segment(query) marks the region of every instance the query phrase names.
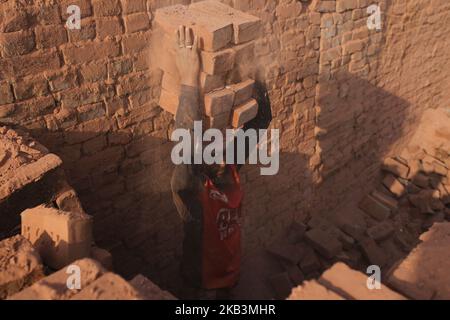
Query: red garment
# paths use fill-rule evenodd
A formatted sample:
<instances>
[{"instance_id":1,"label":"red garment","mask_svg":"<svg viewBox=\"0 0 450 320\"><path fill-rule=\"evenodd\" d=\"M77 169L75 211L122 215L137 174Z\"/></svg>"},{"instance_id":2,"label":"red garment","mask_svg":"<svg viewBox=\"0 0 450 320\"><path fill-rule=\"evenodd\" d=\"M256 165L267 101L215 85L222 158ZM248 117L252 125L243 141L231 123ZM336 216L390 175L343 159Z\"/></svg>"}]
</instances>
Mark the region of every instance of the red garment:
<instances>
[{"instance_id":1,"label":"red garment","mask_svg":"<svg viewBox=\"0 0 450 320\"><path fill-rule=\"evenodd\" d=\"M210 179L206 180L204 190L200 195L200 199L203 209L203 224L202 283L204 288L209 289L229 288L234 286L238 282L240 268L241 256L241 207L243 196L238 172L235 165L229 165L232 174L234 183L224 191L219 191Z\"/></svg>"}]
</instances>

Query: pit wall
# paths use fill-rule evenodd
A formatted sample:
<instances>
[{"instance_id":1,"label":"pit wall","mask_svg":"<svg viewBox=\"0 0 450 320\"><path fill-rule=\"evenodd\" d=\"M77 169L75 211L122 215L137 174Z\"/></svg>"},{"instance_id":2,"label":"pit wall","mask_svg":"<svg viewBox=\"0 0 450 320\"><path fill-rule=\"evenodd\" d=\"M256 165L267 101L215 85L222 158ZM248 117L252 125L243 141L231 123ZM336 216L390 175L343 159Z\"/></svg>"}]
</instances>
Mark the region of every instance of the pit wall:
<instances>
[{"instance_id":1,"label":"pit wall","mask_svg":"<svg viewBox=\"0 0 450 320\"><path fill-rule=\"evenodd\" d=\"M171 116L157 106L162 73L152 67L157 61L148 62L153 11L158 7L191 1L99 0L53 1L49 0L17 1L8 0L0 2L0 122L19 124L28 128L39 140L62 158L71 184L76 188L87 212L95 216L94 235L98 244L112 251L117 271L127 277L142 272L164 288L176 289L179 283L178 264L181 255L182 227L171 200L169 181L173 167L170 160L172 144L167 141L174 123ZM275 239L293 220L302 221L315 214L332 215L337 207L357 196L354 190L365 191L376 181L380 158L405 144L413 131L417 120L425 109L445 106L444 92L449 92L448 41L450 6L447 0L373 1L382 7L382 31L368 31L366 7L373 2L362 0L323 1L265 0L229 0L224 2L261 18L264 26L261 37L255 45L255 62L258 66L258 79L266 84L272 104L272 128L280 129L280 172L274 176L261 176L258 166L246 166L241 173L246 195L244 209L244 253L248 252ZM81 31L66 30L64 26L67 16L64 9L71 4L79 5L83 15Z\"/></svg>"}]
</instances>

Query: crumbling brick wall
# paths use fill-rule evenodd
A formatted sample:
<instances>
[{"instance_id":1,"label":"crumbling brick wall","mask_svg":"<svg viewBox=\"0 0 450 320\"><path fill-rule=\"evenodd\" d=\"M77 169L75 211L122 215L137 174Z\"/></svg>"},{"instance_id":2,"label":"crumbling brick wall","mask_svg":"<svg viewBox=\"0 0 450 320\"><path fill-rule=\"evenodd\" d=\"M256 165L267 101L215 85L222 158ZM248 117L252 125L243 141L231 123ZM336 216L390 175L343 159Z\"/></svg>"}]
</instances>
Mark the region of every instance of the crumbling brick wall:
<instances>
[{"instance_id":1,"label":"crumbling brick wall","mask_svg":"<svg viewBox=\"0 0 450 320\"><path fill-rule=\"evenodd\" d=\"M118 271L126 275L143 272L160 284L171 286L177 282L177 261L180 255L182 228L171 200L169 185L171 170L169 134L172 127L172 116L158 107L162 73L150 66L159 62L148 61L153 13L157 7L175 4L189 4L190 0L9 0L0 2L0 122L21 124L29 129L39 140L62 158L71 183L75 186L87 212L95 217L94 234L98 243L112 251ZM381 157L405 141L414 128L415 121L426 108L443 106L446 102L441 93L448 84L448 39L450 8L447 0L380 0L383 22L383 31L368 31L366 7L372 3L365 0L307 1L285 0L228 0L222 1L261 18L264 26L262 36L255 44L255 61L258 65L258 78L266 84L272 104L272 128L280 129L281 138L280 171L276 176L261 176L258 166L248 166L241 171L245 189L245 249L250 250L270 241L293 220L302 220L315 213L329 213L345 200L350 191L363 189L375 179ZM65 29L66 9L69 4L79 5L82 13L82 29L78 31Z\"/></svg>"}]
</instances>

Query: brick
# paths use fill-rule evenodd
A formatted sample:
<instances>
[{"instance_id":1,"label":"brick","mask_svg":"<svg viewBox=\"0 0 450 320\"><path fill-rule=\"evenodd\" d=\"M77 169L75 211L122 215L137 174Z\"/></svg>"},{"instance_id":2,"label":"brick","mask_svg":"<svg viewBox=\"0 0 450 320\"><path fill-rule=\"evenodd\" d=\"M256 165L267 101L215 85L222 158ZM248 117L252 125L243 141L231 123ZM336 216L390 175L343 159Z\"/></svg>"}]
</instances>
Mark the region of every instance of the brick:
<instances>
[{"instance_id":1,"label":"brick","mask_svg":"<svg viewBox=\"0 0 450 320\"><path fill-rule=\"evenodd\" d=\"M406 165L393 158L388 158L383 161L382 170L389 172L397 176L402 178L407 179L409 174L409 167Z\"/></svg>"},{"instance_id":2,"label":"brick","mask_svg":"<svg viewBox=\"0 0 450 320\"><path fill-rule=\"evenodd\" d=\"M222 19L224 23L231 22L234 30L233 39L234 44L239 44L253 40L259 36L261 28L261 20L258 18L250 15L238 10L236 10L229 6L219 2L210 0L192 3L188 10L195 12L203 13L211 17Z\"/></svg>"},{"instance_id":3,"label":"brick","mask_svg":"<svg viewBox=\"0 0 450 320\"><path fill-rule=\"evenodd\" d=\"M15 84L14 87L15 96L16 96L18 100L24 100L32 98L32 97L46 95L48 92L48 85L46 79L42 76L25 79Z\"/></svg>"},{"instance_id":4,"label":"brick","mask_svg":"<svg viewBox=\"0 0 450 320\"><path fill-rule=\"evenodd\" d=\"M107 78L107 65L103 63L93 62L94 63L85 64L81 66L80 71L81 76L84 82L95 82L108 79Z\"/></svg>"},{"instance_id":5,"label":"brick","mask_svg":"<svg viewBox=\"0 0 450 320\"><path fill-rule=\"evenodd\" d=\"M117 92L119 96L123 96L128 94L141 91L149 88L152 84L152 79L150 74L146 73L138 73L140 74L135 74L122 78L120 82L122 82L117 87Z\"/></svg>"},{"instance_id":6,"label":"brick","mask_svg":"<svg viewBox=\"0 0 450 320\"><path fill-rule=\"evenodd\" d=\"M326 232L320 229L313 229L305 233L305 238L313 247L316 250L327 259L330 259L334 257L342 251L342 246L338 239L334 237Z\"/></svg>"},{"instance_id":7,"label":"brick","mask_svg":"<svg viewBox=\"0 0 450 320\"><path fill-rule=\"evenodd\" d=\"M69 187L64 191L57 195L55 202L57 206L58 209L67 212L71 212L80 214L84 214L85 213L82 207L81 203L75 190L74 189Z\"/></svg>"},{"instance_id":8,"label":"brick","mask_svg":"<svg viewBox=\"0 0 450 320\"><path fill-rule=\"evenodd\" d=\"M201 88L203 93L208 93L215 90L223 89L225 86L225 76L223 75L211 75L204 72L201 72L200 78L200 82Z\"/></svg>"},{"instance_id":9,"label":"brick","mask_svg":"<svg viewBox=\"0 0 450 320\"><path fill-rule=\"evenodd\" d=\"M97 18L96 23L97 37L102 40L109 37L112 37L120 35L123 33L123 28L120 20L116 17L109 17L105 18Z\"/></svg>"},{"instance_id":10,"label":"brick","mask_svg":"<svg viewBox=\"0 0 450 320\"><path fill-rule=\"evenodd\" d=\"M172 294L167 291L165 291L160 288L155 284L147 278L140 274L132 279L129 283L134 287L143 298L145 300L177 300Z\"/></svg>"},{"instance_id":11,"label":"brick","mask_svg":"<svg viewBox=\"0 0 450 320\"><path fill-rule=\"evenodd\" d=\"M29 241L20 235L16 235L16 236L0 241L0 264L2 269L0 273L0 299L3 299L14 294L35 282L44 276L44 272L40 257Z\"/></svg>"},{"instance_id":12,"label":"brick","mask_svg":"<svg viewBox=\"0 0 450 320\"><path fill-rule=\"evenodd\" d=\"M6 82L0 82L0 105L11 103L14 101L14 97L12 93L10 84Z\"/></svg>"},{"instance_id":13,"label":"brick","mask_svg":"<svg viewBox=\"0 0 450 320\"><path fill-rule=\"evenodd\" d=\"M17 57L11 59L12 70L9 76L14 77L20 77L27 76L33 74L37 74L46 71L57 69L61 66L61 63L58 55L56 51L52 51L47 53L33 53L28 55Z\"/></svg>"},{"instance_id":14,"label":"brick","mask_svg":"<svg viewBox=\"0 0 450 320\"><path fill-rule=\"evenodd\" d=\"M136 289L127 282L121 277L113 273L106 273L90 284L82 289L81 291L70 298L72 300L142 300L142 298Z\"/></svg>"},{"instance_id":15,"label":"brick","mask_svg":"<svg viewBox=\"0 0 450 320\"><path fill-rule=\"evenodd\" d=\"M251 42L235 46L232 48L235 52L235 63L241 71L245 71L245 69L249 69L252 64L253 60L255 56L255 42L253 41ZM243 78L247 75L242 74Z\"/></svg>"},{"instance_id":16,"label":"brick","mask_svg":"<svg viewBox=\"0 0 450 320\"><path fill-rule=\"evenodd\" d=\"M94 246L92 246L90 251L91 255L91 258L101 263L101 264L105 269L109 270L113 270L113 259L111 253L104 249Z\"/></svg>"},{"instance_id":17,"label":"brick","mask_svg":"<svg viewBox=\"0 0 450 320\"><path fill-rule=\"evenodd\" d=\"M77 108L78 114L78 118L80 122L84 122L92 120L103 117L106 114L104 105L101 101L100 103L97 103L88 105L84 105Z\"/></svg>"},{"instance_id":18,"label":"brick","mask_svg":"<svg viewBox=\"0 0 450 320\"><path fill-rule=\"evenodd\" d=\"M122 43L123 51L124 54L135 54L148 48L150 43L150 34L148 33L137 33L128 36L124 36L122 39Z\"/></svg>"},{"instance_id":19,"label":"brick","mask_svg":"<svg viewBox=\"0 0 450 320\"><path fill-rule=\"evenodd\" d=\"M336 9L336 2L334 1L327 1L320 0L313 2L313 6L314 5L312 9L318 12L324 13L329 12L334 12Z\"/></svg>"},{"instance_id":20,"label":"brick","mask_svg":"<svg viewBox=\"0 0 450 320\"><path fill-rule=\"evenodd\" d=\"M119 15L121 11L120 4L119 0L93 0L92 3L93 8L96 16L115 16Z\"/></svg>"},{"instance_id":21,"label":"brick","mask_svg":"<svg viewBox=\"0 0 450 320\"><path fill-rule=\"evenodd\" d=\"M348 55L362 50L364 46L364 42L360 40L356 40L348 42L347 43L343 45L343 55Z\"/></svg>"},{"instance_id":22,"label":"brick","mask_svg":"<svg viewBox=\"0 0 450 320\"><path fill-rule=\"evenodd\" d=\"M354 9L358 8L358 0L337 0L336 3L336 11L339 13L341 13L345 11Z\"/></svg>"},{"instance_id":23,"label":"brick","mask_svg":"<svg viewBox=\"0 0 450 320\"><path fill-rule=\"evenodd\" d=\"M376 241L381 241L386 239L390 237L394 232L394 228L391 222L387 221L383 221L371 227L367 230L367 233L369 237Z\"/></svg>"},{"instance_id":24,"label":"brick","mask_svg":"<svg viewBox=\"0 0 450 320\"><path fill-rule=\"evenodd\" d=\"M52 274L47 277L36 282L32 285L24 290L10 297L11 300L66 300L68 299L80 291L79 289L69 289L67 285L68 275L67 271L71 271L67 268L62 268L62 269ZM81 288L86 288L91 283L97 279L107 271L97 262L88 258L74 261L71 265L78 266L80 270L80 282Z\"/></svg>"},{"instance_id":25,"label":"brick","mask_svg":"<svg viewBox=\"0 0 450 320\"><path fill-rule=\"evenodd\" d=\"M64 212L53 208L48 208L40 206L35 208L26 210L21 214L22 226L22 235L30 241L36 248L45 264L55 269L59 269L78 259L89 256L92 238L92 220L90 216L84 214Z\"/></svg>"},{"instance_id":26,"label":"brick","mask_svg":"<svg viewBox=\"0 0 450 320\"><path fill-rule=\"evenodd\" d=\"M300 261L299 266L305 275L307 275L317 271L321 268L320 262L314 250L309 247L307 247L305 251L303 256Z\"/></svg>"},{"instance_id":27,"label":"brick","mask_svg":"<svg viewBox=\"0 0 450 320\"><path fill-rule=\"evenodd\" d=\"M234 102L234 106L239 106L247 102L252 98L255 81L250 79L245 81L232 85L226 87L231 90L235 93Z\"/></svg>"},{"instance_id":28,"label":"brick","mask_svg":"<svg viewBox=\"0 0 450 320\"><path fill-rule=\"evenodd\" d=\"M63 49L63 53L66 63L72 64L76 64L83 63L96 60L108 58L112 58L118 56L120 52L120 48L119 44L112 40L106 40L102 42L95 42L87 43L80 47L74 46L67 46Z\"/></svg>"},{"instance_id":29,"label":"brick","mask_svg":"<svg viewBox=\"0 0 450 320\"><path fill-rule=\"evenodd\" d=\"M388 207L393 211L396 211L398 208L398 201L392 197L382 192L375 190L371 193L371 194L373 198L377 200L383 204L384 205Z\"/></svg>"},{"instance_id":30,"label":"brick","mask_svg":"<svg viewBox=\"0 0 450 320\"><path fill-rule=\"evenodd\" d=\"M207 118L207 122L208 128L213 128L224 129L228 127L230 122L230 113L222 113L224 114L217 115L213 117L209 117Z\"/></svg>"},{"instance_id":31,"label":"brick","mask_svg":"<svg viewBox=\"0 0 450 320\"><path fill-rule=\"evenodd\" d=\"M167 91L167 90L162 89L160 97L159 102L160 107L172 114L175 115L178 109L179 105L179 94Z\"/></svg>"},{"instance_id":32,"label":"brick","mask_svg":"<svg viewBox=\"0 0 450 320\"><path fill-rule=\"evenodd\" d=\"M132 71L133 67L133 63L131 59L127 58L123 59L120 59L108 62L108 77L111 78L115 78L128 74Z\"/></svg>"},{"instance_id":33,"label":"brick","mask_svg":"<svg viewBox=\"0 0 450 320\"><path fill-rule=\"evenodd\" d=\"M88 84L58 93L57 98L61 103L63 107L69 110L75 109L82 105L92 104L103 101L103 97L108 96L108 87L105 86L98 83L94 83L92 84Z\"/></svg>"},{"instance_id":34,"label":"brick","mask_svg":"<svg viewBox=\"0 0 450 320\"><path fill-rule=\"evenodd\" d=\"M219 115L225 113L229 113L233 106L234 96L234 92L227 89L216 91L206 94L204 98L205 114L209 116L213 116Z\"/></svg>"},{"instance_id":35,"label":"brick","mask_svg":"<svg viewBox=\"0 0 450 320\"><path fill-rule=\"evenodd\" d=\"M20 31L9 33L4 33L0 34L0 49L2 50L5 57L11 57L23 55L29 53L33 51L35 47L35 40L33 32L28 30L29 31Z\"/></svg>"},{"instance_id":36,"label":"brick","mask_svg":"<svg viewBox=\"0 0 450 320\"><path fill-rule=\"evenodd\" d=\"M289 230L287 234L287 237L290 243L297 243L301 241L306 233L307 227L306 225L302 223L294 222L289 228Z\"/></svg>"},{"instance_id":37,"label":"brick","mask_svg":"<svg viewBox=\"0 0 450 320\"><path fill-rule=\"evenodd\" d=\"M381 269L387 262L387 258L385 254L382 249L378 246L374 240L370 238L366 238L360 241L360 246L363 253L365 257L366 257L370 264L379 266Z\"/></svg>"},{"instance_id":38,"label":"brick","mask_svg":"<svg viewBox=\"0 0 450 320\"><path fill-rule=\"evenodd\" d=\"M319 283L343 297L353 300L407 300L404 296L393 291L386 286L382 285L381 289L375 290L369 289L367 285L368 276L358 271L353 270L343 263L339 262L332 266L329 270L325 271L319 279Z\"/></svg>"},{"instance_id":39,"label":"brick","mask_svg":"<svg viewBox=\"0 0 450 320\"><path fill-rule=\"evenodd\" d=\"M96 36L96 20L92 18L88 18L86 19L82 19L81 22L81 29L69 30L68 31L68 37L70 42L73 43L81 41L91 40L95 38Z\"/></svg>"},{"instance_id":40,"label":"brick","mask_svg":"<svg viewBox=\"0 0 450 320\"><path fill-rule=\"evenodd\" d=\"M300 2L295 1L290 3L284 4L279 4L276 8L276 15L277 19L282 21L287 19L291 19L295 18L301 14L302 7L302 3Z\"/></svg>"},{"instance_id":41,"label":"brick","mask_svg":"<svg viewBox=\"0 0 450 320\"><path fill-rule=\"evenodd\" d=\"M415 207L419 209L420 213L425 214L434 214L434 211L432 207L432 191L428 190L421 190L416 194L412 194L408 196L408 199L411 204Z\"/></svg>"},{"instance_id":42,"label":"brick","mask_svg":"<svg viewBox=\"0 0 450 320\"><path fill-rule=\"evenodd\" d=\"M38 49L56 47L67 42L68 40L67 33L65 28L61 26L40 26L35 29L37 47Z\"/></svg>"},{"instance_id":43,"label":"brick","mask_svg":"<svg viewBox=\"0 0 450 320\"><path fill-rule=\"evenodd\" d=\"M441 176L446 177L448 175L448 171L447 167L440 163L440 162L435 161L431 164L433 165L433 169L434 173L435 173Z\"/></svg>"},{"instance_id":44,"label":"brick","mask_svg":"<svg viewBox=\"0 0 450 320\"><path fill-rule=\"evenodd\" d=\"M61 19L58 4L41 4L41 11L40 9L37 15L37 19L41 24L48 25L56 25L61 24Z\"/></svg>"},{"instance_id":45,"label":"brick","mask_svg":"<svg viewBox=\"0 0 450 320\"><path fill-rule=\"evenodd\" d=\"M417 173L412 179L412 183L413 183L419 187L424 188L428 188L430 185L430 180L428 176L422 173Z\"/></svg>"},{"instance_id":46,"label":"brick","mask_svg":"<svg viewBox=\"0 0 450 320\"><path fill-rule=\"evenodd\" d=\"M124 14L129 14L133 13L146 11L146 1L144 0L122 0L122 9Z\"/></svg>"},{"instance_id":47,"label":"brick","mask_svg":"<svg viewBox=\"0 0 450 320\"><path fill-rule=\"evenodd\" d=\"M388 174L383 180L383 185L393 194L398 198L402 197L405 194L406 190L405 186L392 175Z\"/></svg>"},{"instance_id":48,"label":"brick","mask_svg":"<svg viewBox=\"0 0 450 320\"><path fill-rule=\"evenodd\" d=\"M233 33L233 24L229 21L224 21L221 19L215 19L205 14L200 14L196 12L190 12L186 6L177 5L156 10L154 22L159 26L171 37L181 24L192 28L194 32L200 39L199 45L202 50L211 51L217 51L227 46L232 41Z\"/></svg>"},{"instance_id":49,"label":"brick","mask_svg":"<svg viewBox=\"0 0 450 320\"><path fill-rule=\"evenodd\" d=\"M232 118L232 126L235 128L239 128L246 123L252 120L257 116L258 112L258 104L256 100L252 99L247 103L241 106L237 107L234 108Z\"/></svg>"},{"instance_id":50,"label":"brick","mask_svg":"<svg viewBox=\"0 0 450 320\"><path fill-rule=\"evenodd\" d=\"M0 13L0 32L7 33L14 32L27 29L29 26L29 17L27 12L23 10L19 10L15 8L2 8L2 11Z\"/></svg>"},{"instance_id":51,"label":"brick","mask_svg":"<svg viewBox=\"0 0 450 320\"><path fill-rule=\"evenodd\" d=\"M163 76L163 77L161 85L162 89L164 89L170 92L179 92L180 90L180 82L177 76L175 76L169 73L165 72Z\"/></svg>"},{"instance_id":52,"label":"brick","mask_svg":"<svg viewBox=\"0 0 450 320\"><path fill-rule=\"evenodd\" d=\"M285 299L290 295L293 285L291 281L290 280L289 275L285 272L278 274L269 277L268 280L270 284L274 291L275 297L277 299Z\"/></svg>"},{"instance_id":53,"label":"brick","mask_svg":"<svg viewBox=\"0 0 450 320\"><path fill-rule=\"evenodd\" d=\"M116 97L109 100L106 100L106 114L111 117L119 113L124 113L126 109L127 105L126 99L122 98L118 98Z\"/></svg>"},{"instance_id":54,"label":"brick","mask_svg":"<svg viewBox=\"0 0 450 320\"><path fill-rule=\"evenodd\" d=\"M314 280L304 282L302 286L297 287L293 289L287 300L344 300L344 298L336 293L321 285L315 280Z\"/></svg>"},{"instance_id":55,"label":"brick","mask_svg":"<svg viewBox=\"0 0 450 320\"><path fill-rule=\"evenodd\" d=\"M388 218L391 214L391 209L390 209L372 196L368 195L360 202L359 207L362 210L373 218L379 221L382 221Z\"/></svg>"},{"instance_id":56,"label":"brick","mask_svg":"<svg viewBox=\"0 0 450 320\"><path fill-rule=\"evenodd\" d=\"M233 49L226 49L221 51L215 52L211 52L201 51L201 61L202 71L208 74L213 75L223 74L224 73L231 70L234 66L235 52Z\"/></svg>"},{"instance_id":57,"label":"brick","mask_svg":"<svg viewBox=\"0 0 450 320\"><path fill-rule=\"evenodd\" d=\"M270 253L272 255L279 258L284 259L284 260L292 263L293 264L298 264L301 259L304 253L304 252L300 246L290 244L286 243L276 242L266 247L266 251Z\"/></svg>"},{"instance_id":58,"label":"brick","mask_svg":"<svg viewBox=\"0 0 450 320\"><path fill-rule=\"evenodd\" d=\"M150 28L150 21L149 17L147 13L136 13L124 17L124 21L126 30L126 32L131 33L147 30Z\"/></svg>"},{"instance_id":59,"label":"brick","mask_svg":"<svg viewBox=\"0 0 450 320\"><path fill-rule=\"evenodd\" d=\"M43 178L49 172L54 170L59 167L62 163L60 158L53 154L47 154L41 158L36 161L26 165L24 165L16 169L14 177L3 183L0 187L0 202L7 198L27 185L32 183Z\"/></svg>"}]
</instances>

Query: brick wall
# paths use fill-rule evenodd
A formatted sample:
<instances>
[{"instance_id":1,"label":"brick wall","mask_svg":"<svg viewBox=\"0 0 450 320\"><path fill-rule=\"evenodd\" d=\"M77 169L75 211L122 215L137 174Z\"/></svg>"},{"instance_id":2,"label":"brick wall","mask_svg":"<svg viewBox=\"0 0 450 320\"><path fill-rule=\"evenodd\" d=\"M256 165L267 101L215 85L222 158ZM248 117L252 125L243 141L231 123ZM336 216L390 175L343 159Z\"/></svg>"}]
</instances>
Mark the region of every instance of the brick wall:
<instances>
[{"instance_id":1,"label":"brick wall","mask_svg":"<svg viewBox=\"0 0 450 320\"><path fill-rule=\"evenodd\" d=\"M127 276L142 272L164 286L174 288L179 280L177 274L183 230L171 201L169 183L172 168L168 138L172 125L172 116L157 106L162 73L150 67L159 61L148 61L153 13L157 7L180 3L187 4L190 0L34 0L0 1L0 122L19 124L28 128L44 144L63 158L71 184L75 186L88 213L95 216L94 232L97 242L112 251L118 271ZM404 143L413 131L417 119L425 109L443 106L448 102L449 70L448 37L450 6L447 0L379 0L383 13L382 32L368 31L366 7L373 2L364 0L310 1L278 0L228 0L224 2L261 18L264 25L263 37L256 42L255 51L259 79L265 82L271 98L273 119L270 127L281 129L280 173L272 177L260 176L258 166L244 167L242 176L246 191L245 209L244 248L248 251L270 241L294 220L303 220L314 214L332 214L336 208L375 181L380 159ZM79 4L83 15L81 31L65 30L66 9L69 4Z\"/></svg>"}]
</instances>

